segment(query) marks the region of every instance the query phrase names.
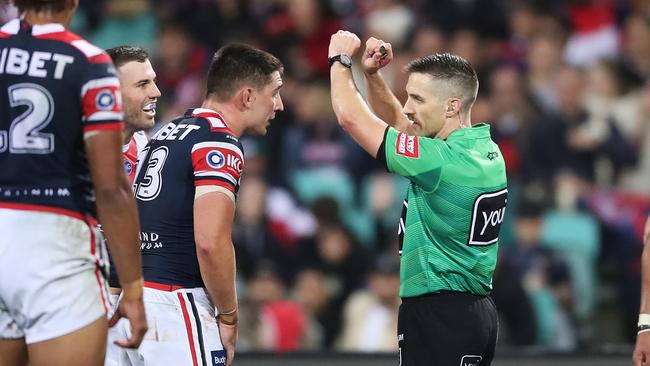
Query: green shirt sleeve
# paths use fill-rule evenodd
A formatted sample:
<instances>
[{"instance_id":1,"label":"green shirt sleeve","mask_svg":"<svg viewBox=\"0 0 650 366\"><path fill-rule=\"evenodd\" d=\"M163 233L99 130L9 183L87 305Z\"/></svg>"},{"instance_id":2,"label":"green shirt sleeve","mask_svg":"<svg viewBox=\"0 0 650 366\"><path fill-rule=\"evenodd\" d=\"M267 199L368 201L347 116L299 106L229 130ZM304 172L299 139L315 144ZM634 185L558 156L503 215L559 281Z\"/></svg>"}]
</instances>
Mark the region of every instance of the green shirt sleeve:
<instances>
[{"instance_id":1,"label":"green shirt sleeve","mask_svg":"<svg viewBox=\"0 0 650 366\"><path fill-rule=\"evenodd\" d=\"M440 179L442 168L451 161L451 152L449 147L444 140L440 139L417 136L411 136L404 132L400 132L390 126L385 135L384 145L383 143L387 171L391 172L405 177L422 187L425 191L433 191L438 185Z\"/></svg>"}]
</instances>

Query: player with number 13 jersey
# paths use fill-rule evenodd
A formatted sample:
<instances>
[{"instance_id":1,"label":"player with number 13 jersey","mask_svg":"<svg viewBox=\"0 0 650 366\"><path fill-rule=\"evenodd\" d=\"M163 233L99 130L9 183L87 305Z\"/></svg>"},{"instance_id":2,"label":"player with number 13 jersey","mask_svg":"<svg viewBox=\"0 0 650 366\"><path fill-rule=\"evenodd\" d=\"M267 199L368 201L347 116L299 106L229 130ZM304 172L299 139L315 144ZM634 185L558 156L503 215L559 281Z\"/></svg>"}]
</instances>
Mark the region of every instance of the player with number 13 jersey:
<instances>
[{"instance_id":1,"label":"player with number 13 jersey","mask_svg":"<svg viewBox=\"0 0 650 366\"><path fill-rule=\"evenodd\" d=\"M239 186L240 176L244 166L244 158L241 144L224 122L222 117L216 112L206 109L189 109L183 116L169 123L154 135L142 154L143 159L140 163L134 187L141 219L141 248L145 281L188 288L204 287L196 254L193 226L193 208L196 190L203 186L216 186L234 202ZM194 179L194 187L186 184L189 175Z\"/></svg>"}]
</instances>

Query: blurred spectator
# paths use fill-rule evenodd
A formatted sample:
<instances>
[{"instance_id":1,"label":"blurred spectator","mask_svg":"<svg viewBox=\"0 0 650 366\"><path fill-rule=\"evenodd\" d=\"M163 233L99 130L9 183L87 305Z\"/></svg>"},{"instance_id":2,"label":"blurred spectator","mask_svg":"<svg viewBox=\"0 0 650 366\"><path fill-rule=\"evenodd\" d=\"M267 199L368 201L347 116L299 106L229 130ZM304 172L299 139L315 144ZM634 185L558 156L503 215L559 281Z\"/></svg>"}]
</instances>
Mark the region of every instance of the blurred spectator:
<instances>
[{"instance_id":1,"label":"blurred spectator","mask_svg":"<svg viewBox=\"0 0 650 366\"><path fill-rule=\"evenodd\" d=\"M536 28L537 15L531 3L526 2L514 2L508 20L510 33L507 41L502 44L502 58L505 62L515 64L523 64L529 51L529 45L536 32Z\"/></svg>"},{"instance_id":2,"label":"blurred spectator","mask_svg":"<svg viewBox=\"0 0 650 366\"><path fill-rule=\"evenodd\" d=\"M301 306L305 316L306 331L300 349L303 350L319 350L323 348L324 344L324 330L319 319L326 319L329 317L325 314L329 311L330 294L323 273L316 269L304 269L297 274L293 290L293 299Z\"/></svg>"},{"instance_id":3,"label":"blurred spectator","mask_svg":"<svg viewBox=\"0 0 650 366\"><path fill-rule=\"evenodd\" d=\"M586 108L589 112L592 119L611 120L627 141L635 146L643 139L642 121L640 97L637 91L642 85L642 80L633 73L625 64L616 61L602 60L595 63L587 69L586 102Z\"/></svg>"},{"instance_id":4,"label":"blurred spectator","mask_svg":"<svg viewBox=\"0 0 650 366\"><path fill-rule=\"evenodd\" d=\"M570 314L573 299L571 282L567 265L552 251L544 246L540 241L544 209L543 197L533 190L528 191L524 190L524 195L520 199L517 209L518 216L515 225L515 246L504 253L503 258L512 271L512 275L519 280L531 300L536 315L537 325L537 344L554 349L568 350L576 347L576 337Z\"/></svg>"},{"instance_id":5,"label":"blurred spectator","mask_svg":"<svg viewBox=\"0 0 650 366\"><path fill-rule=\"evenodd\" d=\"M305 315L301 307L296 302L285 299L285 288L277 273L276 266L269 262L264 262L259 265L254 276L248 281L247 290L244 298L240 300L239 346L244 349L255 349L280 352L291 351L299 349L305 335L306 322Z\"/></svg>"},{"instance_id":6,"label":"blurred spectator","mask_svg":"<svg viewBox=\"0 0 650 366\"><path fill-rule=\"evenodd\" d=\"M650 197L650 169L650 81L646 81L645 85L639 92L639 98L637 99L640 105L640 116L641 120L639 128L639 133L634 138L638 147L639 155L638 163L635 168L626 171L621 181L621 188L644 195L646 197Z\"/></svg>"},{"instance_id":7,"label":"blurred spectator","mask_svg":"<svg viewBox=\"0 0 650 366\"><path fill-rule=\"evenodd\" d=\"M285 284L290 283L293 279L296 264L298 260L297 255L296 240L290 240L279 225L268 219L266 213L267 185L259 176L247 175L243 177L238 200L235 220L233 228L233 242L236 247L237 264L241 275L247 280L252 276L260 264L269 261L277 265L277 273Z\"/></svg>"},{"instance_id":8,"label":"blurred spectator","mask_svg":"<svg viewBox=\"0 0 650 366\"><path fill-rule=\"evenodd\" d=\"M513 271L511 260L508 256L504 256L504 250L500 250L500 254L495 272L493 278L493 289L491 296L494 301L498 311L499 317L499 335L498 339L499 345L524 346L531 346L536 345L537 337L537 319L531 301L526 293L520 280L512 275Z\"/></svg>"},{"instance_id":9,"label":"blurred spectator","mask_svg":"<svg viewBox=\"0 0 650 366\"><path fill-rule=\"evenodd\" d=\"M490 97L490 102L493 113L488 123L492 123L492 134L494 141L498 144L506 163L506 170L510 179L516 179L520 172L520 153L523 135L533 116L533 109L527 98L524 81L521 74L517 68L510 66L504 66L493 71L489 85Z\"/></svg>"},{"instance_id":10,"label":"blurred spectator","mask_svg":"<svg viewBox=\"0 0 650 366\"><path fill-rule=\"evenodd\" d=\"M537 108L548 113L557 113L559 110L559 102L554 87L553 82L562 65L562 53L563 45L560 39L547 35L539 35L532 39L526 58L527 64L527 81L531 96Z\"/></svg>"},{"instance_id":11,"label":"blurred spectator","mask_svg":"<svg viewBox=\"0 0 650 366\"><path fill-rule=\"evenodd\" d=\"M394 49L401 49L407 41L407 37L411 34L413 25L414 15L410 8L398 0L377 0L369 2L369 6L365 15L365 28L367 33L373 35L375 38L382 39L386 42L390 42Z\"/></svg>"},{"instance_id":12,"label":"blurred spectator","mask_svg":"<svg viewBox=\"0 0 650 366\"><path fill-rule=\"evenodd\" d=\"M647 80L650 76L650 60L647 56L650 52L650 17L646 12L646 15L638 14L630 16L625 23L625 35L623 47L624 55L626 59L639 74L643 76Z\"/></svg>"},{"instance_id":13,"label":"blurred spectator","mask_svg":"<svg viewBox=\"0 0 650 366\"><path fill-rule=\"evenodd\" d=\"M329 70L327 59L327 47L330 36L342 27L342 23L334 13L328 1L322 0L287 0L282 2L281 10L272 14L267 18L262 26L262 33L266 40L265 44L269 45L269 50L274 54L279 55L281 59L286 60L285 66L292 74L304 77L312 75L326 76Z\"/></svg>"},{"instance_id":14,"label":"blurred spectator","mask_svg":"<svg viewBox=\"0 0 650 366\"><path fill-rule=\"evenodd\" d=\"M324 328L325 340L325 347L330 348L340 332L343 305L351 292L361 287L368 267L368 258L363 248L359 246L348 230L341 224L336 203L330 207L315 206L317 211L321 207L325 210L315 213L319 224L315 237L311 239L305 239L300 244L302 266L319 269L324 274L328 290L331 295L330 310L326 315L328 319L320 319Z\"/></svg>"},{"instance_id":15,"label":"blurred spectator","mask_svg":"<svg viewBox=\"0 0 650 366\"><path fill-rule=\"evenodd\" d=\"M337 348L344 351L371 352L393 352L397 350L397 341L395 335L397 331L397 316L400 303L399 294L399 259L392 255L384 255L376 259L369 275L367 288L353 292L348 299L344 307L343 324L341 336L337 344Z\"/></svg>"},{"instance_id":16,"label":"blurred spectator","mask_svg":"<svg viewBox=\"0 0 650 366\"><path fill-rule=\"evenodd\" d=\"M154 49L157 20L152 14L149 0L105 0L103 3L104 9L101 20L91 36L90 41L95 44L103 48L109 48L125 44L140 46L148 50Z\"/></svg>"},{"instance_id":17,"label":"blurred spectator","mask_svg":"<svg viewBox=\"0 0 650 366\"><path fill-rule=\"evenodd\" d=\"M619 32L615 23L615 0L588 0L586 1L577 1L571 2L568 6L569 18L571 25L571 33L567 42L565 50L565 57L568 63L578 66L587 66L602 58L612 58L618 56L618 46Z\"/></svg>"},{"instance_id":18,"label":"blurred spectator","mask_svg":"<svg viewBox=\"0 0 650 366\"><path fill-rule=\"evenodd\" d=\"M250 22L251 16L249 10L248 1L232 0L167 0L157 10L161 18L168 22L180 21L188 19L192 21L183 23L194 39L200 43L204 44L215 50L228 42L240 42L255 43L259 48L260 44L255 38L255 34L259 32L256 22Z\"/></svg>"},{"instance_id":19,"label":"blurred spectator","mask_svg":"<svg viewBox=\"0 0 650 366\"><path fill-rule=\"evenodd\" d=\"M584 76L580 70L570 67L564 67L556 74L555 87L559 102L559 113L542 117L532 124L528 136L527 163L524 167L527 180L536 180L549 183L562 169L569 169L582 179L592 183L609 184L616 182L617 175L623 167L635 164L637 156L633 145L627 142L611 119L601 120L594 119L584 107Z\"/></svg>"},{"instance_id":20,"label":"blurred spectator","mask_svg":"<svg viewBox=\"0 0 650 366\"><path fill-rule=\"evenodd\" d=\"M209 56L206 48L196 43L184 27L178 23L166 23L158 30L157 41L157 51L153 62L158 75L157 84L161 90L162 96L159 103L164 106L160 118L164 121L168 121L183 113L188 105L198 105L204 94L204 87L202 74L209 60Z\"/></svg>"}]
</instances>

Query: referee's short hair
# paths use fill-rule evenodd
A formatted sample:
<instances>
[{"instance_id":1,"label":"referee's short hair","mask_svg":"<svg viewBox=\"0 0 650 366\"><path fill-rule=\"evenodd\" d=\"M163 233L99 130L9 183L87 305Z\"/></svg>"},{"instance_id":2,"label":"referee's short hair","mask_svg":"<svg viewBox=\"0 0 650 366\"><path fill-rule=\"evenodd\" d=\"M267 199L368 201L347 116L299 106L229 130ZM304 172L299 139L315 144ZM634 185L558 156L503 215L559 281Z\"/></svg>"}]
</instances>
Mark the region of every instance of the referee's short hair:
<instances>
[{"instance_id":1,"label":"referee's short hair","mask_svg":"<svg viewBox=\"0 0 650 366\"><path fill-rule=\"evenodd\" d=\"M239 88L247 84L260 88L268 84L271 80L271 74L276 71L283 72L283 66L280 60L269 53L249 45L238 43L234 43L225 46L218 50L214 56L207 75L207 96L213 97L222 102L230 99Z\"/></svg>"},{"instance_id":2,"label":"referee's short hair","mask_svg":"<svg viewBox=\"0 0 650 366\"><path fill-rule=\"evenodd\" d=\"M122 45L106 50L116 67L119 67L129 62L136 61L142 63L149 59L149 54L144 48L140 47L130 46L126 45Z\"/></svg>"},{"instance_id":3,"label":"referee's short hair","mask_svg":"<svg viewBox=\"0 0 650 366\"><path fill-rule=\"evenodd\" d=\"M448 53L438 53L432 55L421 57L410 62L406 67L407 73L421 73L430 75L435 80L444 81L447 85L447 90L443 91L450 96L454 95L458 97L462 100L462 112L467 113L476 99L478 92L478 78L476 72L467 60L459 56Z\"/></svg>"}]
</instances>

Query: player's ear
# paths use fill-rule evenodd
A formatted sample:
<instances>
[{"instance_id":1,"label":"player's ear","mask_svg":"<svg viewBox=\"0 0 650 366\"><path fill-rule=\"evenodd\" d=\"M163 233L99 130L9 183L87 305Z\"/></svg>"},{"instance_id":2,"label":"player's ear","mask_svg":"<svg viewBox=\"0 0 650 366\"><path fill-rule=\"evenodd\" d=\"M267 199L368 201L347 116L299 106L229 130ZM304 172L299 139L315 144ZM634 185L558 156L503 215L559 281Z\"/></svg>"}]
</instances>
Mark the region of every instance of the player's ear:
<instances>
[{"instance_id":1,"label":"player's ear","mask_svg":"<svg viewBox=\"0 0 650 366\"><path fill-rule=\"evenodd\" d=\"M252 108L255 97L253 88L247 86L240 89L240 93L239 91L238 96L240 103L244 108L244 109L248 109Z\"/></svg>"}]
</instances>

